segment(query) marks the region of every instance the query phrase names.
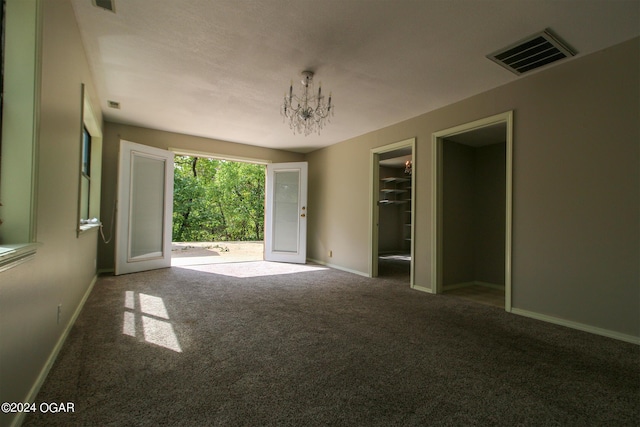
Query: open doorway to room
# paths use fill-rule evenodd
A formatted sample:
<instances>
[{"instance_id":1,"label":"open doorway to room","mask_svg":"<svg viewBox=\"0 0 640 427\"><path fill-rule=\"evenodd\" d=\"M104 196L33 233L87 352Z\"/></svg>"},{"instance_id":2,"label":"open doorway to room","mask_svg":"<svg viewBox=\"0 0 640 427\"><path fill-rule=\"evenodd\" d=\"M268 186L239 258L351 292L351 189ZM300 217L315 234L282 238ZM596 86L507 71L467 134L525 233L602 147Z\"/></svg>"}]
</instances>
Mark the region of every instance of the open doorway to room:
<instances>
[{"instance_id":1,"label":"open doorway to room","mask_svg":"<svg viewBox=\"0 0 640 427\"><path fill-rule=\"evenodd\" d=\"M371 150L372 195L371 218L372 229L371 236L371 266L370 271L372 277L392 277L413 286L413 253L414 243L413 239L414 207L414 156L415 140L414 138Z\"/></svg>"},{"instance_id":2,"label":"open doorway to room","mask_svg":"<svg viewBox=\"0 0 640 427\"><path fill-rule=\"evenodd\" d=\"M264 212L265 190L265 164L260 164L208 157L201 155L177 154L174 159L174 187L172 233L172 265L177 266L232 262L258 261L264 259Z\"/></svg>"},{"instance_id":3,"label":"open doorway to room","mask_svg":"<svg viewBox=\"0 0 640 427\"><path fill-rule=\"evenodd\" d=\"M434 261L432 265L434 292L456 296L503 308L509 312L511 308L511 245L512 113L508 112L436 133L433 139L433 178L435 185L433 206L434 230Z\"/></svg>"}]
</instances>

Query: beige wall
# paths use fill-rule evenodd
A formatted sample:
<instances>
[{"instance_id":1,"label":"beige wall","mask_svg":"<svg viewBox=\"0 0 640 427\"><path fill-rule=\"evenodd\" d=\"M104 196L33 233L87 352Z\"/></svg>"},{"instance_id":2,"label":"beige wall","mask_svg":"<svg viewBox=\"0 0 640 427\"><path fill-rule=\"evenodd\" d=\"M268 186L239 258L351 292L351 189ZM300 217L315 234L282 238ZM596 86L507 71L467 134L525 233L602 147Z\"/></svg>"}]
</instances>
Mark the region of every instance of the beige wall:
<instances>
[{"instance_id":1,"label":"beige wall","mask_svg":"<svg viewBox=\"0 0 640 427\"><path fill-rule=\"evenodd\" d=\"M513 307L524 310L636 337L640 336L640 297L638 261L640 257L639 118L639 38L513 81L509 84L415 118L308 154L310 167L309 216L309 257L364 273L368 272L369 204L369 149L414 137L417 145L414 160L416 179L415 269L416 285L431 289L431 136L433 132L514 109L513 200L513 261L512 265ZM327 249L333 249L333 259L327 259Z\"/></svg>"},{"instance_id":2,"label":"beige wall","mask_svg":"<svg viewBox=\"0 0 640 427\"><path fill-rule=\"evenodd\" d=\"M443 261L442 286L462 284L476 281L505 286L505 167L506 144L502 143L478 147L472 147L445 140L443 147Z\"/></svg>"},{"instance_id":3,"label":"beige wall","mask_svg":"<svg viewBox=\"0 0 640 427\"><path fill-rule=\"evenodd\" d=\"M85 83L90 96L95 99L90 73L72 7L67 0L42 0L43 13L41 109L37 201L37 240L40 244L35 258L0 274L0 402L25 402L41 372L95 276L95 264L97 253L97 231L89 232L80 237L76 236L77 224L81 126L81 84ZM12 419L11 415L0 414L0 424L7 425ZM59 325L57 321L57 306L62 303L62 313ZM93 108L101 122L101 113L98 105L94 103Z\"/></svg>"},{"instance_id":4,"label":"beige wall","mask_svg":"<svg viewBox=\"0 0 640 427\"><path fill-rule=\"evenodd\" d=\"M442 241L443 246L442 259L442 282L443 286L460 284L475 281L475 225L474 221L476 212L474 200L475 190L475 148L445 140L443 144L443 166L442 193L443 226Z\"/></svg>"},{"instance_id":5,"label":"beige wall","mask_svg":"<svg viewBox=\"0 0 640 427\"><path fill-rule=\"evenodd\" d=\"M506 186L505 178L506 166L505 162L506 150L506 143L500 143L481 147L475 149L475 179L476 190L474 196L474 210L475 214L474 235L474 279L482 282L504 286L505 270L505 198Z\"/></svg>"},{"instance_id":6,"label":"beige wall","mask_svg":"<svg viewBox=\"0 0 640 427\"><path fill-rule=\"evenodd\" d=\"M111 236L116 226L112 221L114 203L117 191L117 179L119 144L121 139L166 150L170 148L199 153L206 153L223 157L227 156L236 159L252 159L273 162L287 162L304 161L305 156L302 154L264 148L162 131L127 125L106 122L103 143L103 160L101 220L105 226L105 234L107 238ZM107 244L100 240L98 269L103 270L112 270L114 266L114 238Z\"/></svg>"}]
</instances>

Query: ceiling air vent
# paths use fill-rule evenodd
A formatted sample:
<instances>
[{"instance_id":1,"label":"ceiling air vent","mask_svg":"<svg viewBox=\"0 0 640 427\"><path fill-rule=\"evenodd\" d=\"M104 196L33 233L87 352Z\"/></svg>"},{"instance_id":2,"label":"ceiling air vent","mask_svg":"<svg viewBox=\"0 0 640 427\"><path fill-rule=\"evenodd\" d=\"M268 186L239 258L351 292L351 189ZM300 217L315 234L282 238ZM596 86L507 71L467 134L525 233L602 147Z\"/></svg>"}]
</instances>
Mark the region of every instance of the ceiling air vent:
<instances>
[{"instance_id":1,"label":"ceiling air vent","mask_svg":"<svg viewBox=\"0 0 640 427\"><path fill-rule=\"evenodd\" d=\"M577 53L558 39L558 37L552 34L548 28L544 31L533 35L519 42L486 56L488 58L516 74L520 75L559 60L573 56Z\"/></svg>"},{"instance_id":2,"label":"ceiling air vent","mask_svg":"<svg viewBox=\"0 0 640 427\"><path fill-rule=\"evenodd\" d=\"M115 6L114 1L116 0L93 0L93 4L96 6L101 8L115 13Z\"/></svg>"}]
</instances>

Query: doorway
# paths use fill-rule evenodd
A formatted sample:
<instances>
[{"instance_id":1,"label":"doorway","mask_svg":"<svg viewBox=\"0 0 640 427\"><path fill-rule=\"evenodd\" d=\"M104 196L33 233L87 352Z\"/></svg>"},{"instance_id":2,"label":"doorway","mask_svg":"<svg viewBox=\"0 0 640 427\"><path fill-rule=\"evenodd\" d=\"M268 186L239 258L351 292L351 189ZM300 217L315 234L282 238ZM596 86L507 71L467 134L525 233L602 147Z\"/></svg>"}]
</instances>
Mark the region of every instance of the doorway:
<instances>
[{"instance_id":1,"label":"doorway","mask_svg":"<svg viewBox=\"0 0 640 427\"><path fill-rule=\"evenodd\" d=\"M414 233L415 173L415 137L403 141L372 149L370 159L371 194L370 221L370 277L392 277L402 280L406 280L412 288L414 284Z\"/></svg>"},{"instance_id":2,"label":"doorway","mask_svg":"<svg viewBox=\"0 0 640 427\"><path fill-rule=\"evenodd\" d=\"M117 216L116 230L115 275L168 267L172 266L172 231L175 155L208 157L216 159L220 157L203 153L191 153L171 148L167 150L120 140ZM298 171L297 200L292 200L297 196L290 191L278 192L261 191L263 207L256 216L262 217L278 201L274 198L281 197L279 201L289 205L295 205L301 210L298 221L288 221L288 215L275 215L273 220L264 224L265 238L264 246L272 249L262 252L262 259L270 260L267 256L272 252L285 252L290 255L298 255L302 260L295 258L287 261L292 262L306 262L306 227L298 226L295 231L287 228L306 223L306 175L307 166L306 162L292 163L273 163L251 159L221 159L228 162L238 161L245 164L250 163L262 165L286 172ZM298 239L295 252L288 246L283 248L269 241L270 236L288 237L294 234ZM236 188L235 194L240 197L244 188ZM289 180L281 183L282 187L291 187ZM274 184L258 180L268 186ZM283 209L289 215L292 209ZM254 227L258 233L261 227ZM197 199L194 195L192 202Z\"/></svg>"},{"instance_id":3,"label":"doorway","mask_svg":"<svg viewBox=\"0 0 640 427\"><path fill-rule=\"evenodd\" d=\"M180 153L174 157L174 199L172 221L172 266L181 266L237 262L260 261L264 259L264 231L265 165L260 163L219 158L200 154Z\"/></svg>"},{"instance_id":4,"label":"doorway","mask_svg":"<svg viewBox=\"0 0 640 427\"><path fill-rule=\"evenodd\" d=\"M501 306L507 311L511 311L511 223L512 201L511 197L512 179L512 111L433 133L432 156L433 160L432 177L434 185L432 207L433 229L432 292L456 294L464 298L475 299L482 303Z\"/></svg>"}]
</instances>

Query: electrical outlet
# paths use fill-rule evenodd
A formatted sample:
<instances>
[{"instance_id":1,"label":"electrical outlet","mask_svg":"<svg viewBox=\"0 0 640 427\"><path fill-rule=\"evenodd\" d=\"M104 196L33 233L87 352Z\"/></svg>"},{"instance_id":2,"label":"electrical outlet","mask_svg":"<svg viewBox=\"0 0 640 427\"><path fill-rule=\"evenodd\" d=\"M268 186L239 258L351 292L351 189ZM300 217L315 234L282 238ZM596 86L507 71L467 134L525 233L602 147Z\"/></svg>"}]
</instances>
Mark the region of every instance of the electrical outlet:
<instances>
[{"instance_id":1,"label":"electrical outlet","mask_svg":"<svg viewBox=\"0 0 640 427\"><path fill-rule=\"evenodd\" d=\"M57 308L57 324L59 324L61 319L62 305L63 304L59 304Z\"/></svg>"}]
</instances>

